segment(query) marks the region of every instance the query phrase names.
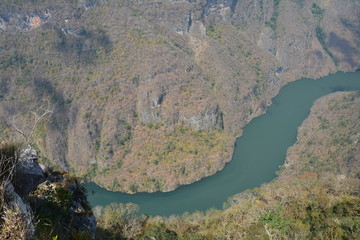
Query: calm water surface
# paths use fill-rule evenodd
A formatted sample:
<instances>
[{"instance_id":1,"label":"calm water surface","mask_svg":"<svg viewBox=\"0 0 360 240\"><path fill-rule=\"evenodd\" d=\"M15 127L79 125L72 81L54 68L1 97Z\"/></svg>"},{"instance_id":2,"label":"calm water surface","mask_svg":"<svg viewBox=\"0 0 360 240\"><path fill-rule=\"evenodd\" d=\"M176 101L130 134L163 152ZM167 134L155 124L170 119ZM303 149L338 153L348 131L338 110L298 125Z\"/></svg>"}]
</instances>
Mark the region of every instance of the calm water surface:
<instances>
[{"instance_id":1,"label":"calm water surface","mask_svg":"<svg viewBox=\"0 0 360 240\"><path fill-rule=\"evenodd\" d=\"M317 80L303 79L286 85L275 98L265 114L252 120L245 128L243 136L236 140L236 146L232 161L226 165L224 169L212 176L187 186L183 186L172 192L166 193L139 193L133 195L108 191L92 183L85 184L89 194L88 198L92 206L109 204L113 202L124 203L131 202L139 205L141 213L152 215L161 215L168 216L174 214L179 214L212 208L220 208L229 196L271 181L276 177L276 172L284 162L287 149L296 142L297 129L308 115L313 102L320 97L336 91L360 90L360 72L353 73L337 73Z\"/></svg>"}]
</instances>

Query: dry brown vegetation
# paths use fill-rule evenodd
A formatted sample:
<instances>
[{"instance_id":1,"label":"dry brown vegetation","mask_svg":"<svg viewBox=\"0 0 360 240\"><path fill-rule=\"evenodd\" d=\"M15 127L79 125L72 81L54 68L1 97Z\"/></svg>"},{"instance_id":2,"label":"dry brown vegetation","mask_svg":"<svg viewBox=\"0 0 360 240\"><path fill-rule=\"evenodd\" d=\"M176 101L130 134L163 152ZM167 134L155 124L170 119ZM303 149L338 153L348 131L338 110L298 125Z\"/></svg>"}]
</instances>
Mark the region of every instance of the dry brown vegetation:
<instances>
[{"instance_id":1,"label":"dry brown vegetation","mask_svg":"<svg viewBox=\"0 0 360 240\"><path fill-rule=\"evenodd\" d=\"M12 142L7 142L5 141L0 143L0 218L0 239L7 239L12 240L27 239L31 232L25 215L19 210L17 206L12 206L8 204L6 197L5 192L12 179L15 172L15 168L18 160L18 145Z\"/></svg>"},{"instance_id":2,"label":"dry brown vegetation","mask_svg":"<svg viewBox=\"0 0 360 240\"><path fill-rule=\"evenodd\" d=\"M5 200L4 199L4 192L7 186L11 181L15 172L15 167L17 163L18 159L18 147L15 143L9 142L5 142L5 141L0 143L0 211L2 211L4 207Z\"/></svg>"},{"instance_id":3,"label":"dry brown vegetation","mask_svg":"<svg viewBox=\"0 0 360 240\"><path fill-rule=\"evenodd\" d=\"M197 165L198 158L191 152L172 151L167 160L158 161L158 165L145 163L153 160L153 149L164 151L162 147L150 147L151 143L146 143L148 152L142 149L140 154L145 157L137 169L128 167L131 161L139 163L141 159L138 155L139 134L146 133L142 124L164 125L151 134L159 134L158 145L167 146L173 140L168 130L185 128L189 137L193 130L216 130L223 138L240 136L243 127L254 117L262 113L284 83L304 77L316 78L338 70L351 71L359 68L358 15L358 1L352 1L312 1L308 0L254 1L187 1L75 1L71 0L49 1L13 1L7 0L0 3L0 103L0 132L5 137L11 135L10 129L13 115L26 116L26 112L37 108L47 98L55 109L50 121L41 125L33 135L38 149L47 162L80 175L86 174L94 180L94 174L104 173L111 167L117 173L126 174L126 182L116 178L116 173L98 176L97 181L113 189L129 191L130 185L149 191L174 189L178 184L191 182L220 170L230 158L226 148L213 148L201 164L205 169L210 163L212 169L199 171L199 175L195 176L199 167L187 167ZM176 168L160 187L148 183L142 174L148 169L156 173L162 166L167 175L168 162L176 158L185 160L188 174L175 180L184 164L174 164L170 168ZM197 156L207 155L208 147L199 147ZM132 173L123 171L131 168Z\"/></svg>"},{"instance_id":4,"label":"dry brown vegetation","mask_svg":"<svg viewBox=\"0 0 360 240\"><path fill-rule=\"evenodd\" d=\"M18 147L15 143L11 142L1 142L0 145L0 180L2 184L3 185L4 185L10 182L15 172L15 167L17 163L18 159Z\"/></svg>"},{"instance_id":5,"label":"dry brown vegetation","mask_svg":"<svg viewBox=\"0 0 360 240\"><path fill-rule=\"evenodd\" d=\"M22 239L24 240L29 239L30 234L31 230L28 225L27 220L25 215L21 213L18 209L14 209L6 207L5 207L1 213L2 221L1 226L0 239L14 240L18 240Z\"/></svg>"},{"instance_id":6,"label":"dry brown vegetation","mask_svg":"<svg viewBox=\"0 0 360 240\"><path fill-rule=\"evenodd\" d=\"M288 151L288 164L280 171L277 179L258 188L249 190L231 197L224 210L209 210L205 212L186 213L181 216L174 216L167 218L156 217L147 219L141 233L134 239L148 239L152 237L159 239L225 239L347 239L358 239L360 235L359 222L360 203L359 156L359 142L360 138L359 117L360 96L358 92L342 93L328 95L315 102L310 114L299 129L299 135L297 143ZM101 217L99 228L112 229L102 224L102 220L111 222L111 209L107 208L108 214ZM98 239L108 239L105 234Z\"/></svg>"},{"instance_id":7,"label":"dry brown vegetation","mask_svg":"<svg viewBox=\"0 0 360 240\"><path fill-rule=\"evenodd\" d=\"M96 174L95 180L111 189L115 189L128 192L147 191L167 191L172 190L180 185L189 184L206 176L213 174L224 166L226 162L231 159L233 144L233 139L229 137L221 131L213 130L199 131L181 127L172 130L166 134L162 127L157 127L149 124L146 126L137 126L133 131L131 146L126 146L113 157L119 159L115 166L105 169L101 172Z\"/></svg>"},{"instance_id":8,"label":"dry brown vegetation","mask_svg":"<svg viewBox=\"0 0 360 240\"><path fill-rule=\"evenodd\" d=\"M360 120L360 112L358 108L360 101L359 93L345 93L339 92L322 98L318 100L312 110L310 115L302 125L299 130L297 144L290 148L287 157L289 163L284 171L283 176L290 175L294 170L301 174L305 172L312 173L318 178L326 178L330 174L339 179L350 178L355 179L359 177L360 169Z\"/></svg>"}]
</instances>

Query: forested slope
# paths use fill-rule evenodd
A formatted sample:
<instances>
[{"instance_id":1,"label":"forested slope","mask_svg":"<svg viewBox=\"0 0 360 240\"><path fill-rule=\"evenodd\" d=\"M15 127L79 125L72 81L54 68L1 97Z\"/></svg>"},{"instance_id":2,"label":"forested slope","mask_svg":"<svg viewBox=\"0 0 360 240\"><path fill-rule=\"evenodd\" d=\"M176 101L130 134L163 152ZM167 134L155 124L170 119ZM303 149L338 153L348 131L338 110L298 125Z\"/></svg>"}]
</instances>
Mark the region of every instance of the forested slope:
<instances>
[{"instance_id":1,"label":"forested slope","mask_svg":"<svg viewBox=\"0 0 360 240\"><path fill-rule=\"evenodd\" d=\"M38 108L48 100L55 109L51 117L35 131L33 143L41 151L42 161L86 177L110 189L129 192L146 191L170 191L183 184L188 184L221 170L226 162L230 161L235 137L240 136L244 125L263 112L284 84L305 77L315 78L337 71L353 71L359 68L359 2L354 0L339 1L281 0L209 0L187 1L65 0L53 1L47 0L15 1L5 0L0 2L0 133L5 138L13 135L14 117L19 128L32 120L31 111Z\"/></svg>"},{"instance_id":2,"label":"forested slope","mask_svg":"<svg viewBox=\"0 0 360 240\"><path fill-rule=\"evenodd\" d=\"M94 209L98 219L98 239L111 239L122 236L127 238L146 239L153 237L160 239L277 239L358 239L360 235L360 200L359 196L360 182L359 178L360 150L360 134L359 111L360 97L359 92L340 92L328 95L316 101L309 116L303 123L298 132L298 140L287 152L287 164L279 171L278 176L275 180L258 188L252 189L231 197L228 201L223 210L209 210L205 213L199 212L166 218L157 217L151 218L135 215L137 206L131 205L113 204L102 209L98 208ZM119 219L113 216L121 216Z\"/></svg>"}]
</instances>

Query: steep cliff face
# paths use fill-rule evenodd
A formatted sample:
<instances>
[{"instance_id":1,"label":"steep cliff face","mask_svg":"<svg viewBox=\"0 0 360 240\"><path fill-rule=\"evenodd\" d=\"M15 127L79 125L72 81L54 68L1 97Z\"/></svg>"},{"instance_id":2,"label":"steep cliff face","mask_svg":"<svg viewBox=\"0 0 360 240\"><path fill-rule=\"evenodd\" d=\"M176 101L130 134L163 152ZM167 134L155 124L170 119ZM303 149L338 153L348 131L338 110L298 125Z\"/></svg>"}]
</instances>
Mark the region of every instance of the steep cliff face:
<instances>
[{"instance_id":1,"label":"steep cliff face","mask_svg":"<svg viewBox=\"0 0 360 240\"><path fill-rule=\"evenodd\" d=\"M49 1L17 2L5 1L0 4L0 57L1 85L0 94L1 132L6 133L11 125L12 116L18 116L38 107L43 99L48 99L56 106L54 114L35 135L36 143L49 159L54 159L54 164L87 175L91 180L95 175L98 182L114 189L148 191L147 186L160 181L154 189L169 190L183 182L187 183L216 172L213 168L189 168L181 175L183 164L189 166L195 164L194 152L203 155L201 165L214 161L214 156L203 151L208 148L217 149L217 171L232 157L228 151L246 123L263 112L283 85L303 77L316 78L337 71L354 71L360 67L360 55L358 1L344 1L243 0L139 1L62 0L57 2ZM226 140L224 144L217 142L207 146L203 139L194 136L191 145L205 147L175 151L170 156L165 147L171 145L171 139L175 132L180 139L191 135L193 130L199 130L209 138L215 134ZM172 160L174 171L168 170L169 179L156 177L166 169ZM138 136L148 136L145 151L138 149L138 145L145 142ZM158 143L165 148L159 152ZM149 168L153 174L145 176ZM125 181L117 176L126 176ZM184 160L179 162L180 155Z\"/></svg>"}]
</instances>

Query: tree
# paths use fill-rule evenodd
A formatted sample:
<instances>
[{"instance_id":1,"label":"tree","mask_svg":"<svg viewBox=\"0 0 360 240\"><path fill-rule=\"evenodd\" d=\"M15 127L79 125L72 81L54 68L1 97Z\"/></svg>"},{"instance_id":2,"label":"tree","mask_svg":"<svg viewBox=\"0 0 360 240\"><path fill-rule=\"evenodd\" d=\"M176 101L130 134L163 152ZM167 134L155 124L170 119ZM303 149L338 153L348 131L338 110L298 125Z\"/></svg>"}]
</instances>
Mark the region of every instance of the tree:
<instances>
[{"instance_id":1,"label":"tree","mask_svg":"<svg viewBox=\"0 0 360 240\"><path fill-rule=\"evenodd\" d=\"M40 122L48 116L51 116L54 110L54 107L50 104L49 100L46 100L46 104L42 104L37 110L33 111L30 112L30 116L31 114L33 119L32 123L27 123L31 126L26 127L27 124L25 124L21 126L18 125L17 120L17 116L13 116L12 121L12 126L15 130L24 139L24 143L29 146L30 149L32 146L31 140L35 130Z\"/></svg>"},{"instance_id":2,"label":"tree","mask_svg":"<svg viewBox=\"0 0 360 240\"><path fill-rule=\"evenodd\" d=\"M98 227L99 227L112 233L111 239L116 239L120 238L133 239L140 235L142 232L143 226L147 218L143 215L138 215L138 206L132 203L122 204L113 203L101 209L97 209L98 221Z\"/></svg>"}]
</instances>

